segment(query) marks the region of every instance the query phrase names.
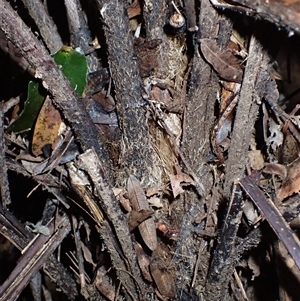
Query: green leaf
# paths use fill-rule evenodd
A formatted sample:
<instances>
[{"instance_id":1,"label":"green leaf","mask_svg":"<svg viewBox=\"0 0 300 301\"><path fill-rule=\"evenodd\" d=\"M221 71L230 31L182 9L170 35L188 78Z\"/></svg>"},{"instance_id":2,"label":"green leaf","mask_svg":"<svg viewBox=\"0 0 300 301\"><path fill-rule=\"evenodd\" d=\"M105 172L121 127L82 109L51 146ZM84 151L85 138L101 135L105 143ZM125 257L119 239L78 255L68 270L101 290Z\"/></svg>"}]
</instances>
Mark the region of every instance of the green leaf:
<instances>
[{"instance_id":1,"label":"green leaf","mask_svg":"<svg viewBox=\"0 0 300 301\"><path fill-rule=\"evenodd\" d=\"M46 90L42 86L40 81L29 81L28 88L27 99L24 105L24 109L16 120L8 127L7 131L10 132L16 132L14 133L23 132L29 130L33 127L38 114L43 103L46 95Z\"/></svg>"},{"instance_id":2,"label":"green leaf","mask_svg":"<svg viewBox=\"0 0 300 301\"><path fill-rule=\"evenodd\" d=\"M87 73L88 69L86 59L84 55L72 49L71 47L63 46L61 50L54 54L53 57L56 63L61 69L66 78L69 80L71 85L77 93L79 97L82 96L84 90L87 82ZM16 133L23 132L29 130L33 127L44 101L46 94L46 90L44 89L39 81L31 81L28 85L28 94L27 99L24 106L24 109L16 120L8 127L7 131Z\"/></svg>"},{"instance_id":3,"label":"green leaf","mask_svg":"<svg viewBox=\"0 0 300 301\"><path fill-rule=\"evenodd\" d=\"M86 59L84 55L72 49L71 47L63 46L61 50L59 51L53 56L56 63L59 66L66 77L70 82L71 86L77 91L78 96L82 96L85 87L87 82L87 73L88 69Z\"/></svg>"}]
</instances>

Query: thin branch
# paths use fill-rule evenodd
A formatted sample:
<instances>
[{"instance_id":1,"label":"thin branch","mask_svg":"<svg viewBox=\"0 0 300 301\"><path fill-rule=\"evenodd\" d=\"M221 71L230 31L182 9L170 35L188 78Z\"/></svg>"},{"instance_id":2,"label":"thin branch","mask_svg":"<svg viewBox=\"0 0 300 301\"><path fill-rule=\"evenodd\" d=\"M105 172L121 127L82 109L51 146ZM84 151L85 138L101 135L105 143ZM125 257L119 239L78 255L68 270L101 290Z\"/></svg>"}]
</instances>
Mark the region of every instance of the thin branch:
<instances>
[{"instance_id":1,"label":"thin branch","mask_svg":"<svg viewBox=\"0 0 300 301\"><path fill-rule=\"evenodd\" d=\"M8 177L7 170L5 151L5 147L4 128L3 120L4 116L4 104L2 101L0 104L0 163L1 161L0 170L0 184L2 207L3 205L4 210L6 210L8 205L11 204L11 198L10 194Z\"/></svg>"},{"instance_id":2,"label":"thin branch","mask_svg":"<svg viewBox=\"0 0 300 301\"><path fill-rule=\"evenodd\" d=\"M56 24L54 23L52 19L47 12L43 4L40 0L22 0L30 15L36 24L45 43L51 54L56 53L63 45L62 41L59 34L57 30Z\"/></svg>"}]
</instances>

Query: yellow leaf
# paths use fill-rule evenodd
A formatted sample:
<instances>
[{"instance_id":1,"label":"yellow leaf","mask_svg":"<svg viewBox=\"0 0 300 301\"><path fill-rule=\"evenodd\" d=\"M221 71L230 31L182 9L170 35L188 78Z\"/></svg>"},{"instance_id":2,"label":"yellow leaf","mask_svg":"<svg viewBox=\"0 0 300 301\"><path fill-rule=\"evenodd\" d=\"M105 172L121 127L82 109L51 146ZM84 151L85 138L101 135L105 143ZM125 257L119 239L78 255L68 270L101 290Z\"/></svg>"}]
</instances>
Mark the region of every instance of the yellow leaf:
<instances>
[{"instance_id":1,"label":"yellow leaf","mask_svg":"<svg viewBox=\"0 0 300 301\"><path fill-rule=\"evenodd\" d=\"M47 96L42 107L40 111L35 125L33 137L32 142L32 153L37 156L43 153L42 148L49 143L51 146L57 137L59 129L61 122L61 117L59 112L53 105L51 100L49 96Z\"/></svg>"}]
</instances>

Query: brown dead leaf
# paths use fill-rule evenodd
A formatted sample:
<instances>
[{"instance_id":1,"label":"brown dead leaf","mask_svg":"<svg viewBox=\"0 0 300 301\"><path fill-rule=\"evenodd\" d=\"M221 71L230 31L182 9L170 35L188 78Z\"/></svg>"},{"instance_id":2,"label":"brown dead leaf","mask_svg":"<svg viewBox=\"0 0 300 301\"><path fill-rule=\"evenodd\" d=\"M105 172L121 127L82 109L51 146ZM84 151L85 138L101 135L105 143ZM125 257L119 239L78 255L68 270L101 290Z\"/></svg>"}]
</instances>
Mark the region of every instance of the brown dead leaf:
<instances>
[{"instance_id":1,"label":"brown dead leaf","mask_svg":"<svg viewBox=\"0 0 300 301\"><path fill-rule=\"evenodd\" d=\"M260 274L260 266L259 264L251 254L247 262L249 267L252 271L253 274L252 279L253 280L254 278L259 276Z\"/></svg>"},{"instance_id":2,"label":"brown dead leaf","mask_svg":"<svg viewBox=\"0 0 300 301\"><path fill-rule=\"evenodd\" d=\"M220 116L223 113L232 101L234 97L238 92L240 88L240 84L235 83L233 82L229 82L223 81L221 82L222 86L221 96L219 108L220 112Z\"/></svg>"},{"instance_id":3,"label":"brown dead leaf","mask_svg":"<svg viewBox=\"0 0 300 301\"><path fill-rule=\"evenodd\" d=\"M205 58L212 66L219 75L221 77L226 80L236 82L241 82L243 75L243 70L241 66L242 62L234 55L230 49L221 50L217 44L216 40L208 39L201 39L201 49L202 53Z\"/></svg>"},{"instance_id":4,"label":"brown dead leaf","mask_svg":"<svg viewBox=\"0 0 300 301\"><path fill-rule=\"evenodd\" d=\"M153 196L149 198L149 204L154 207L159 208L163 208L163 205L160 198L155 196Z\"/></svg>"},{"instance_id":5,"label":"brown dead leaf","mask_svg":"<svg viewBox=\"0 0 300 301\"><path fill-rule=\"evenodd\" d=\"M250 165L253 170L261 170L264 166L264 158L260 150L252 150L248 152L248 157L250 160Z\"/></svg>"},{"instance_id":6,"label":"brown dead leaf","mask_svg":"<svg viewBox=\"0 0 300 301\"><path fill-rule=\"evenodd\" d=\"M12 120L17 119L21 110L19 104L18 104L13 108L12 112L11 117Z\"/></svg>"},{"instance_id":7,"label":"brown dead leaf","mask_svg":"<svg viewBox=\"0 0 300 301\"><path fill-rule=\"evenodd\" d=\"M150 209L145 193L138 180L134 175L130 175L128 179L127 185L128 195L132 205L134 211L148 210ZM150 217L139 225L138 228L143 239L148 248L153 251L157 246L157 240L156 229L154 221L152 217Z\"/></svg>"},{"instance_id":8,"label":"brown dead leaf","mask_svg":"<svg viewBox=\"0 0 300 301\"><path fill-rule=\"evenodd\" d=\"M156 86L154 86L151 91L151 99L152 99L160 103L162 103L166 105L168 105L172 102L171 98L170 93L167 89L162 89Z\"/></svg>"},{"instance_id":9,"label":"brown dead leaf","mask_svg":"<svg viewBox=\"0 0 300 301\"><path fill-rule=\"evenodd\" d=\"M129 19L130 19L137 16L141 14L141 8L140 4L138 0L135 0L132 4L127 7L127 12Z\"/></svg>"},{"instance_id":10,"label":"brown dead leaf","mask_svg":"<svg viewBox=\"0 0 300 301\"><path fill-rule=\"evenodd\" d=\"M164 296L170 298L175 298L176 296L176 292L174 280L171 274L168 270L164 269L161 269L156 266L150 265L151 274L157 286L160 293Z\"/></svg>"},{"instance_id":11,"label":"brown dead leaf","mask_svg":"<svg viewBox=\"0 0 300 301\"><path fill-rule=\"evenodd\" d=\"M137 243L133 245L137 255L138 264L141 270L143 277L149 282L153 282L149 271L150 261L147 255L144 251L142 247L138 244Z\"/></svg>"},{"instance_id":12,"label":"brown dead leaf","mask_svg":"<svg viewBox=\"0 0 300 301\"><path fill-rule=\"evenodd\" d=\"M289 164L291 163L298 158L299 150L299 144L298 142L291 133L287 130L288 131L283 131L284 135L284 138L282 146L280 151L280 155L279 162L283 164Z\"/></svg>"},{"instance_id":13,"label":"brown dead leaf","mask_svg":"<svg viewBox=\"0 0 300 301\"><path fill-rule=\"evenodd\" d=\"M84 257L87 262L91 264L95 267L96 267L96 264L94 263L90 249L81 241L80 240L80 244Z\"/></svg>"},{"instance_id":14,"label":"brown dead leaf","mask_svg":"<svg viewBox=\"0 0 300 301\"><path fill-rule=\"evenodd\" d=\"M107 97L106 93L108 93L105 91L100 91L100 92L93 94L91 97L94 101L101 105L103 109L107 112L112 112L115 108L115 102L113 98L111 96Z\"/></svg>"},{"instance_id":15,"label":"brown dead leaf","mask_svg":"<svg viewBox=\"0 0 300 301\"><path fill-rule=\"evenodd\" d=\"M170 264L172 258L170 252L166 246L160 244L154 252L153 251L152 260L150 266L150 271L156 285L158 289L160 294L168 298L176 298L175 274L173 270L167 268Z\"/></svg>"},{"instance_id":16,"label":"brown dead leaf","mask_svg":"<svg viewBox=\"0 0 300 301\"><path fill-rule=\"evenodd\" d=\"M265 169L264 167L263 172L268 174L277 175L281 177L283 179L285 179L287 175L287 170L286 166L280 164L274 163L265 163Z\"/></svg>"},{"instance_id":17,"label":"brown dead leaf","mask_svg":"<svg viewBox=\"0 0 300 301\"><path fill-rule=\"evenodd\" d=\"M116 296L115 295L115 289L113 285L111 283L107 275L107 271L106 271L105 267L100 267L97 272L95 282L94 280L95 285L100 292L109 300L111 301L115 300Z\"/></svg>"},{"instance_id":18,"label":"brown dead leaf","mask_svg":"<svg viewBox=\"0 0 300 301\"><path fill-rule=\"evenodd\" d=\"M121 205L126 212L131 212L132 210L131 205L129 200L123 196L120 196L120 197L119 201Z\"/></svg>"},{"instance_id":19,"label":"brown dead leaf","mask_svg":"<svg viewBox=\"0 0 300 301\"><path fill-rule=\"evenodd\" d=\"M180 177L177 175L170 175L170 180L171 186L173 193L175 199L179 194L184 193L184 191L181 186L181 184Z\"/></svg>"},{"instance_id":20,"label":"brown dead leaf","mask_svg":"<svg viewBox=\"0 0 300 301\"><path fill-rule=\"evenodd\" d=\"M48 144L52 145L57 137L60 125L62 121L59 111L53 106L52 101L49 96L47 96L43 105L40 111L35 125L34 132L32 140L32 153L36 156L40 155L44 152L42 150L44 146Z\"/></svg>"},{"instance_id":21,"label":"brown dead leaf","mask_svg":"<svg viewBox=\"0 0 300 301\"><path fill-rule=\"evenodd\" d=\"M289 196L300 191L300 158L296 160L288 167L288 169L287 176L282 186L279 190L277 194L278 200L282 201Z\"/></svg>"},{"instance_id":22,"label":"brown dead leaf","mask_svg":"<svg viewBox=\"0 0 300 301\"><path fill-rule=\"evenodd\" d=\"M131 232L142 223L152 215L153 215L153 211L149 210L145 210L143 209L139 211L131 211L128 222L129 226L129 231Z\"/></svg>"},{"instance_id":23,"label":"brown dead leaf","mask_svg":"<svg viewBox=\"0 0 300 301\"><path fill-rule=\"evenodd\" d=\"M182 182L187 183L194 185L194 182L192 178L188 175L182 172L179 166L177 165L175 165L176 170L177 174L175 175L169 175L170 179L171 186L173 193L175 199L179 194L184 192L184 191L181 186L181 184Z\"/></svg>"},{"instance_id":24,"label":"brown dead leaf","mask_svg":"<svg viewBox=\"0 0 300 301\"><path fill-rule=\"evenodd\" d=\"M125 189L113 188L114 193L116 197L119 201L121 205L126 212L130 212L132 211L131 204L129 200L127 195L127 191Z\"/></svg>"},{"instance_id":25,"label":"brown dead leaf","mask_svg":"<svg viewBox=\"0 0 300 301\"><path fill-rule=\"evenodd\" d=\"M155 196L153 195L157 194L161 193L163 189L158 187L153 187L146 190L146 196L148 197Z\"/></svg>"}]
</instances>

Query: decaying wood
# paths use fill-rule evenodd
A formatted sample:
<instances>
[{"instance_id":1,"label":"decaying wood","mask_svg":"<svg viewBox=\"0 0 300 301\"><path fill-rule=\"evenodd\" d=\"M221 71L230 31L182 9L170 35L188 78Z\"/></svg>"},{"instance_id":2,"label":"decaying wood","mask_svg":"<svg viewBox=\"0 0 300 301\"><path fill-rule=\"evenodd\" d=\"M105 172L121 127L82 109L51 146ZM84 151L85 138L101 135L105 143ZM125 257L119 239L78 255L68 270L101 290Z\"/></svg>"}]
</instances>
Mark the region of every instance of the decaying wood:
<instances>
[{"instance_id":1,"label":"decaying wood","mask_svg":"<svg viewBox=\"0 0 300 301\"><path fill-rule=\"evenodd\" d=\"M34 234L25 229L23 225L15 217L15 216L8 211L5 212L5 216L1 206L0 209L0 216L1 234L5 236L15 247L21 251L25 249L30 242L34 238ZM75 280L71 277L69 273L57 259L52 253L46 262L44 269L52 281L58 285L62 291L72 299L74 299L78 295Z\"/></svg>"},{"instance_id":2,"label":"decaying wood","mask_svg":"<svg viewBox=\"0 0 300 301\"><path fill-rule=\"evenodd\" d=\"M196 1L192 0L185 0L184 2L186 17L187 15L187 20L188 30L192 32L198 30L197 22L196 15L197 17L196 10Z\"/></svg>"},{"instance_id":3,"label":"decaying wood","mask_svg":"<svg viewBox=\"0 0 300 301\"><path fill-rule=\"evenodd\" d=\"M224 186L225 195L228 197L230 194L230 190L233 182L243 176L247 162L247 153L252 132L255 123L255 119L258 113L259 105L264 94L264 86L257 87L269 78L270 67L269 64L269 58L266 52L265 53L259 40L253 35L251 38L249 49L249 54L245 70L237 107L234 125L228 157L225 167L226 176Z\"/></svg>"},{"instance_id":4,"label":"decaying wood","mask_svg":"<svg viewBox=\"0 0 300 301\"><path fill-rule=\"evenodd\" d=\"M2 207L3 207L5 211L7 207L10 203L11 205L11 200L9 188L9 184L7 170L7 166L5 156L5 147L4 130L4 126L3 122L4 118L4 103L0 103L0 147L1 145L0 154L0 159L2 163L0 169L0 177L1 197Z\"/></svg>"},{"instance_id":5,"label":"decaying wood","mask_svg":"<svg viewBox=\"0 0 300 301\"><path fill-rule=\"evenodd\" d=\"M190 268L181 269L180 274L184 273L189 286L192 281L192 276L196 267L196 263L200 244L190 233L194 231L193 220L199 214L205 211L204 206L204 199L209 192L213 184L213 176L210 167L206 164L210 149L210 133L214 124L214 109L216 97L218 89L217 78L212 68L207 64L198 51L198 45L195 49L189 83L190 86L186 101L186 110L184 118L182 144L181 148L185 157L189 163L193 171L201 182L204 188L201 201L198 194L193 192L187 192L185 199L185 214L181 226L181 234L177 243L176 258ZM204 2L201 2L199 25L202 38L208 38L217 34L218 15L209 2ZM198 120L197 124L192 120ZM185 285L177 283L182 287ZM197 274L197 268L195 272Z\"/></svg>"},{"instance_id":6,"label":"decaying wood","mask_svg":"<svg viewBox=\"0 0 300 301\"><path fill-rule=\"evenodd\" d=\"M284 1L276 0L269 3L265 3L264 1L256 1L254 2L250 0L235 0L233 4L231 1L215 0L210 0L214 5L219 8L226 8L234 10L243 12L249 15L254 15L254 16L269 20L278 24L278 26L287 26L296 31L299 32L300 24L300 18L299 1Z\"/></svg>"},{"instance_id":7,"label":"decaying wood","mask_svg":"<svg viewBox=\"0 0 300 301\"><path fill-rule=\"evenodd\" d=\"M205 164L209 152L210 144L210 139L209 135L212 127L214 118L213 113L217 89L217 80L211 68L203 59L200 55L196 46L189 83L190 87L187 97L185 119L184 130L182 144L182 149L196 175L201 176L201 181L205 180L204 187L211 188L212 179L209 175L209 170ZM201 37L206 38L216 34L216 27L218 16L217 14L208 3L202 3L200 15ZM196 119L200 121L197 124L192 121Z\"/></svg>"},{"instance_id":8,"label":"decaying wood","mask_svg":"<svg viewBox=\"0 0 300 301\"><path fill-rule=\"evenodd\" d=\"M72 164L69 164L68 168L70 175L72 186L76 193L85 204L88 209L88 212L96 222L98 231L111 257L112 263L118 274L121 282L128 292L130 292L136 297L135 290L135 286L129 274L121 271L127 271L128 267L126 262L123 258L123 254L119 252L119 248L115 247L119 244L114 238L113 231L110 224L105 219L104 214L107 214L106 210L100 208L106 208L106 203L99 202L100 199L95 198L91 192L87 187L89 184L89 179L79 170ZM100 167L98 161L95 161L95 155L92 151L84 155L85 161L88 157L88 165ZM110 194L110 201L109 208L117 208L114 204L116 205L116 201ZM130 237L128 232L127 234L121 233L126 240L130 248ZM113 213L114 209L108 211L116 217L121 216L117 209L115 213ZM95 174L91 174L85 169L93 181L97 181ZM125 226L124 232L128 226L122 222L120 226ZM128 245L122 247L128 249ZM97 184L98 189L101 188ZM118 224L114 227L118 228ZM132 270L128 271L132 274Z\"/></svg>"},{"instance_id":9,"label":"decaying wood","mask_svg":"<svg viewBox=\"0 0 300 301\"><path fill-rule=\"evenodd\" d=\"M17 63L19 67L26 71L33 76L34 76L34 69L32 69L27 61L21 54L19 49L15 46L10 41L6 39L6 35L4 33L2 29L0 29L0 47L3 51L9 55L11 59Z\"/></svg>"},{"instance_id":10,"label":"decaying wood","mask_svg":"<svg viewBox=\"0 0 300 301\"><path fill-rule=\"evenodd\" d=\"M0 301L15 300L21 292L26 286L29 282L34 274L41 268L44 263L45 259L49 257L65 237L71 230L69 219L65 216L59 218L59 220L53 221L48 225L47 225L50 232L50 236L45 236L40 234L38 238L29 246L28 245L26 250L20 259L17 266L4 283L0 287ZM59 226L61 228L56 229L55 226Z\"/></svg>"},{"instance_id":11,"label":"decaying wood","mask_svg":"<svg viewBox=\"0 0 300 301\"><path fill-rule=\"evenodd\" d=\"M229 285L230 278L233 273L234 267L233 263L235 247L236 237L242 214L243 201L242 194L240 187L234 187L231 200L228 206L228 210L220 235L219 242L214 253L211 264L207 280L205 291L205 296L206 300L229 300L228 283Z\"/></svg>"},{"instance_id":12,"label":"decaying wood","mask_svg":"<svg viewBox=\"0 0 300 301\"><path fill-rule=\"evenodd\" d=\"M239 100L235 118L228 158L225 164L225 174L224 191L226 196L229 196L233 181L243 176L247 162L247 153L253 127L258 111L260 100L264 94L264 88L261 84L261 78L267 79L269 70L268 61L268 56L263 51L262 46L255 36L252 35L249 48L249 54L241 88ZM242 213L242 204L240 195L236 202L228 204L229 215L225 219L221 234L221 239L216 248L211 265L206 288L206 298L213 300L219 300L223 291L227 291L226 287L228 287L230 276L233 272L234 244ZM234 198L236 191L234 187L232 199ZM225 299L230 297L227 295Z\"/></svg>"},{"instance_id":13,"label":"decaying wood","mask_svg":"<svg viewBox=\"0 0 300 301\"><path fill-rule=\"evenodd\" d=\"M170 41L164 33L164 27L166 23L167 19L167 15L169 8L166 0L149 0L144 2L144 6L143 8L145 13L144 18L145 22L146 36L149 41L156 39L160 39L161 43L157 52L157 67L154 73L156 77L161 78L165 78L170 75L169 72L171 62L169 56L171 46Z\"/></svg>"},{"instance_id":14,"label":"decaying wood","mask_svg":"<svg viewBox=\"0 0 300 301\"><path fill-rule=\"evenodd\" d=\"M94 195L97 196L99 208L102 208L108 220L112 225L118 239L122 252L125 257L129 267L129 272L133 275L135 279L141 279L140 271L138 268L136 255L134 251L127 222L124 215L123 215L111 188L104 178L104 170L94 150L89 150L78 157L77 167L86 172L90 177L94 187ZM118 272L123 273L121 267L116 267ZM103 222L99 221L101 226ZM127 282L132 283L128 279ZM129 276L125 273L127 277ZM134 291L132 291L133 295Z\"/></svg>"},{"instance_id":15,"label":"decaying wood","mask_svg":"<svg viewBox=\"0 0 300 301\"><path fill-rule=\"evenodd\" d=\"M77 289L77 285L76 280L72 277L67 269L58 261L56 257L52 254L49 258L47 263L43 266L43 269L52 281L57 284L64 293L65 295L69 296L70 300L77 298L79 294Z\"/></svg>"}]
</instances>

